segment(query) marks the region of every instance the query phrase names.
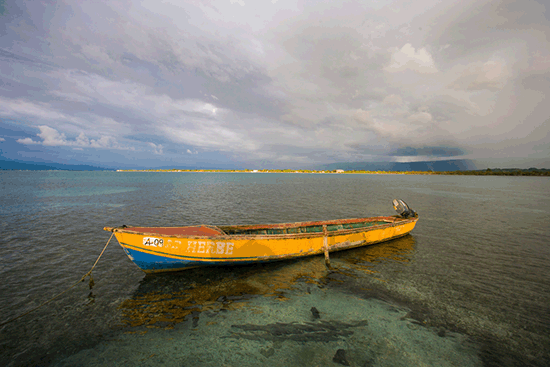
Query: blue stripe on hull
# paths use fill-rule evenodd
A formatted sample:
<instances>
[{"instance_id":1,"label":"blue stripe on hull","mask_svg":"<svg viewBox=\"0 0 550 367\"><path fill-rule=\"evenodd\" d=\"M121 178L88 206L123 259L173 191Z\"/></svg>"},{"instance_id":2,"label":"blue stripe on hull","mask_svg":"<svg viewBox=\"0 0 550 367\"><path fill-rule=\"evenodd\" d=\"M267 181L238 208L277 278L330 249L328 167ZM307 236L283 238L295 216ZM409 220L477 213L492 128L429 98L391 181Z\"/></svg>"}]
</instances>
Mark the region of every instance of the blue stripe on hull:
<instances>
[{"instance_id":1,"label":"blue stripe on hull","mask_svg":"<svg viewBox=\"0 0 550 367\"><path fill-rule=\"evenodd\" d=\"M145 253L131 248L123 247L123 248L127 254L137 266L146 272L153 272L174 271L187 269L197 267L212 265L238 265L249 264L258 261L233 261L229 263L210 261L195 261L191 260L177 259Z\"/></svg>"}]
</instances>

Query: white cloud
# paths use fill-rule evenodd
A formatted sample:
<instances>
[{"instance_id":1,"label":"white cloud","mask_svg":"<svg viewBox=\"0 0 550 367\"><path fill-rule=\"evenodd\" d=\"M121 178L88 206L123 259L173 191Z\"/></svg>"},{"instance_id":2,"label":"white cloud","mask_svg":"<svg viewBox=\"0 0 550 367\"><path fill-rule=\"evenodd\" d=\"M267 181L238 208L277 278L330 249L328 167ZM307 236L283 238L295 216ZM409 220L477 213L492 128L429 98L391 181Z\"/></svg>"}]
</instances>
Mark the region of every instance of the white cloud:
<instances>
[{"instance_id":1,"label":"white cloud","mask_svg":"<svg viewBox=\"0 0 550 367\"><path fill-rule=\"evenodd\" d=\"M393 94L386 96L382 102L383 104L391 106L398 106L402 104L403 102L402 98L399 95Z\"/></svg>"},{"instance_id":2,"label":"white cloud","mask_svg":"<svg viewBox=\"0 0 550 367\"><path fill-rule=\"evenodd\" d=\"M5 98L0 96L0 116L4 116L8 118L17 119L23 118L50 126L60 127L59 130L64 130L73 133L80 133L83 129L88 130L91 125L93 131L101 131L110 135L127 133L131 132L131 127L127 124L116 121L111 118L94 114L93 111L76 116L71 114L70 111L61 111L52 104L49 103L29 101L21 98L15 99ZM71 97L67 101L72 102ZM49 95L55 92L48 92ZM48 77L53 77L51 73ZM63 78L60 82L64 82ZM49 138L56 138L52 136Z\"/></svg>"},{"instance_id":3,"label":"white cloud","mask_svg":"<svg viewBox=\"0 0 550 367\"><path fill-rule=\"evenodd\" d=\"M89 140L84 133L81 133L76 139L76 145L81 146L86 146L90 144Z\"/></svg>"},{"instance_id":4,"label":"white cloud","mask_svg":"<svg viewBox=\"0 0 550 367\"><path fill-rule=\"evenodd\" d=\"M432 121L432 116L430 113L426 112L419 112L412 114L408 117L408 121L413 123L416 122L420 123L425 124Z\"/></svg>"},{"instance_id":5,"label":"white cloud","mask_svg":"<svg viewBox=\"0 0 550 367\"><path fill-rule=\"evenodd\" d=\"M17 142L23 144L38 144L46 146L60 146L83 147L109 149L134 150L134 148L120 146L115 138L111 136L103 136L98 139L89 139L83 132L73 140L67 139L64 133L59 133L57 130L45 125L38 126L41 132L37 134L43 141L35 141L30 138L18 139ZM162 153L162 146L160 146L160 150Z\"/></svg>"},{"instance_id":6,"label":"white cloud","mask_svg":"<svg viewBox=\"0 0 550 367\"><path fill-rule=\"evenodd\" d=\"M357 109L353 116L356 121L363 123L370 123L372 120L371 116L370 111L366 111L362 109Z\"/></svg>"},{"instance_id":7,"label":"white cloud","mask_svg":"<svg viewBox=\"0 0 550 367\"><path fill-rule=\"evenodd\" d=\"M41 144L41 142L34 141L30 138L26 138L22 139L17 139L16 141L19 143L28 145L37 144Z\"/></svg>"},{"instance_id":8,"label":"white cloud","mask_svg":"<svg viewBox=\"0 0 550 367\"><path fill-rule=\"evenodd\" d=\"M151 142L149 142L148 145L153 148L153 150L154 154L161 155L163 154L163 145L159 144L158 145Z\"/></svg>"},{"instance_id":9,"label":"white cloud","mask_svg":"<svg viewBox=\"0 0 550 367\"><path fill-rule=\"evenodd\" d=\"M4 138L0 138L0 142L2 142L6 140Z\"/></svg>"},{"instance_id":10,"label":"white cloud","mask_svg":"<svg viewBox=\"0 0 550 367\"><path fill-rule=\"evenodd\" d=\"M68 119L66 115L55 110L45 103L36 103L21 99L13 99L5 98L0 96L0 114L1 116L17 118L23 116L34 116L46 120L63 120Z\"/></svg>"},{"instance_id":11,"label":"white cloud","mask_svg":"<svg viewBox=\"0 0 550 367\"><path fill-rule=\"evenodd\" d=\"M93 101L92 99L86 96L80 94L74 93L65 93L61 91L51 91L48 93L58 98L61 98L68 101L75 102L89 103Z\"/></svg>"},{"instance_id":12,"label":"white cloud","mask_svg":"<svg viewBox=\"0 0 550 367\"><path fill-rule=\"evenodd\" d=\"M43 139L42 145L49 146L59 146L76 145L76 142L71 142L67 141L65 135L61 133L61 134L56 130L44 125L39 127L41 132L37 135Z\"/></svg>"},{"instance_id":13,"label":"white cloud","mask_svg":"<svg viewBox=\"0 0 550 367\"><path fill-rule=\"evenodd\" d=\"M123 148L119 146L117 141L114 137L110 136L103 136L99 139L95 140L90 140L90 147L99 148L106 148L111 149L109 148L120 149L126 149L128 148Z\"/></svg>"},{"instance_id":14,"label":"white cloud","mask_svg":"<svg viewBox=\"0 0 550 367\"><path fill-rule=\"evenodd\" d=\"M395 49L392 53L390 65L385 68L386 71L391 72L398 72L406 70L411 70L423 74L435 73L439 71L436 68L432 57L425 47L417 50L409 43L407 43L400 49Z\"/></svg>"},{"instance_id":15,"label":"white cloud","mask_svg":"<svg viewBox=\"0 0 550 367\"><path fill-rule=\"evenodd\" d=\"M455 80L450 84L450 88L461 90L467 90L471 91L484 90L497 91L503 88L509 77L510 73L505 63L499 60L490 60L486 62L476 62L463 65L459 65L453 68L450 72L456 75Z\"/></svg>"}]
</instances>

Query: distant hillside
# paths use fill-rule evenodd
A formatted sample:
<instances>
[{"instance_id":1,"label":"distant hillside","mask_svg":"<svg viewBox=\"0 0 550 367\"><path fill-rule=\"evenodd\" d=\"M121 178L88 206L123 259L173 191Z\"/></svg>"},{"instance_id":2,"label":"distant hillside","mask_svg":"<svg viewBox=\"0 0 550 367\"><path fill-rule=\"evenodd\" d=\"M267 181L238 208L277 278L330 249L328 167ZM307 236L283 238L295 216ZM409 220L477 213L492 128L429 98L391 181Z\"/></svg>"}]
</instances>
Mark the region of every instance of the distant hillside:
<instances>
[{"instance_id":1,"label":"distant hillside","mask_svg":"<svg viewBox=\"0 0 550 367\"><path fill-rule=\"evenodd\" d=\"M541 169L532 167L528 169L510 168L503 169L499 168L479 170L455 171L448 172L444 172L441 174L460 175L481 175L488 176L486 175L497 176L550 176L550 169Z\"/></svg>"},{"instance_id":2,"label":"distant hillside","mask_svg":"<svg viewBox=\"0 0 550 367\"><path fill-rule=\"evenodd\" d=\"M107 169L99 167L87 165L70 165L51 162L32 162L34 163L12 160L7 160L0 156L0 170L60 170L83 171L94 171L107 170Z\"/></svg>"},{"instance_id":3,"label":"distant hillside","mask_svg":"<svg viewBox=\"0 0 550 367\"><path fill-rule=\"evenodd\" d=\"M392 171L397 172L420 171L434 171L436 172L455 171L474 170L478 167L470 160L446 160L444 161L412 162L407 163L391 162L354 162L334 163L321 166L317 169L331 170L340 169L347 170Z\"/></svg>"}]
</instances>

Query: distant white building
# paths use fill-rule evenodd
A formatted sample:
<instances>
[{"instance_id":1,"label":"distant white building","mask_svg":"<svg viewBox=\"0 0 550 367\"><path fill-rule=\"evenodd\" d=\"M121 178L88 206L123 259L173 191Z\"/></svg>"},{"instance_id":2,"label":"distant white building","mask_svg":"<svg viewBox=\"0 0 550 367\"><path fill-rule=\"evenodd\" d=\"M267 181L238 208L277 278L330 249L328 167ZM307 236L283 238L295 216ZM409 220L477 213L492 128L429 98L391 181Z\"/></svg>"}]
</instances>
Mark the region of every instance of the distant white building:
<instances>
[{"instance_id":1,"label":"distant white building","mask_svg":"<svg viewBox=\"0 0 550 367\"><path fill-rule=\"evenodd\" d=\"M253 172L257 173L258 171L259 170L254 170L251 172Z\"/></svg>"},{"instance_id":2,"label":"distant white building","mask_svg":"<svg viewBox=\"0 0 550 367\"><path fill-rule=\"evenodd\" d=\"M336 173L344 173L344 170L340 169L338 169L337 168Z\"/></svg>"}]
</instances>

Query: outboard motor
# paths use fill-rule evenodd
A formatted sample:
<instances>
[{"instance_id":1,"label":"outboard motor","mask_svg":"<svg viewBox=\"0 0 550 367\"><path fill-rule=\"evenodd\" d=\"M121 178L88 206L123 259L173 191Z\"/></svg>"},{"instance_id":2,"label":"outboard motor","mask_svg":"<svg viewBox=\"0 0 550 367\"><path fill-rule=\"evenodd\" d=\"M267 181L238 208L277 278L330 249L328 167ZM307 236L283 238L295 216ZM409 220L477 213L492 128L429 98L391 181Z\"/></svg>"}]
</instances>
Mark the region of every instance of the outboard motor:
<instances>
[{"instance_id":1,"label":"outboard motor","mask_svg":"<svg viewBox=\"0 0 550 367\"><path fill-rule=\"evenodd\" d=\"M416 216L416 212L409 207L405 202L399 199L394 199L392 203L394 208L399 215L403 218L415 217Z\"/></svg>"}]
</instances>

